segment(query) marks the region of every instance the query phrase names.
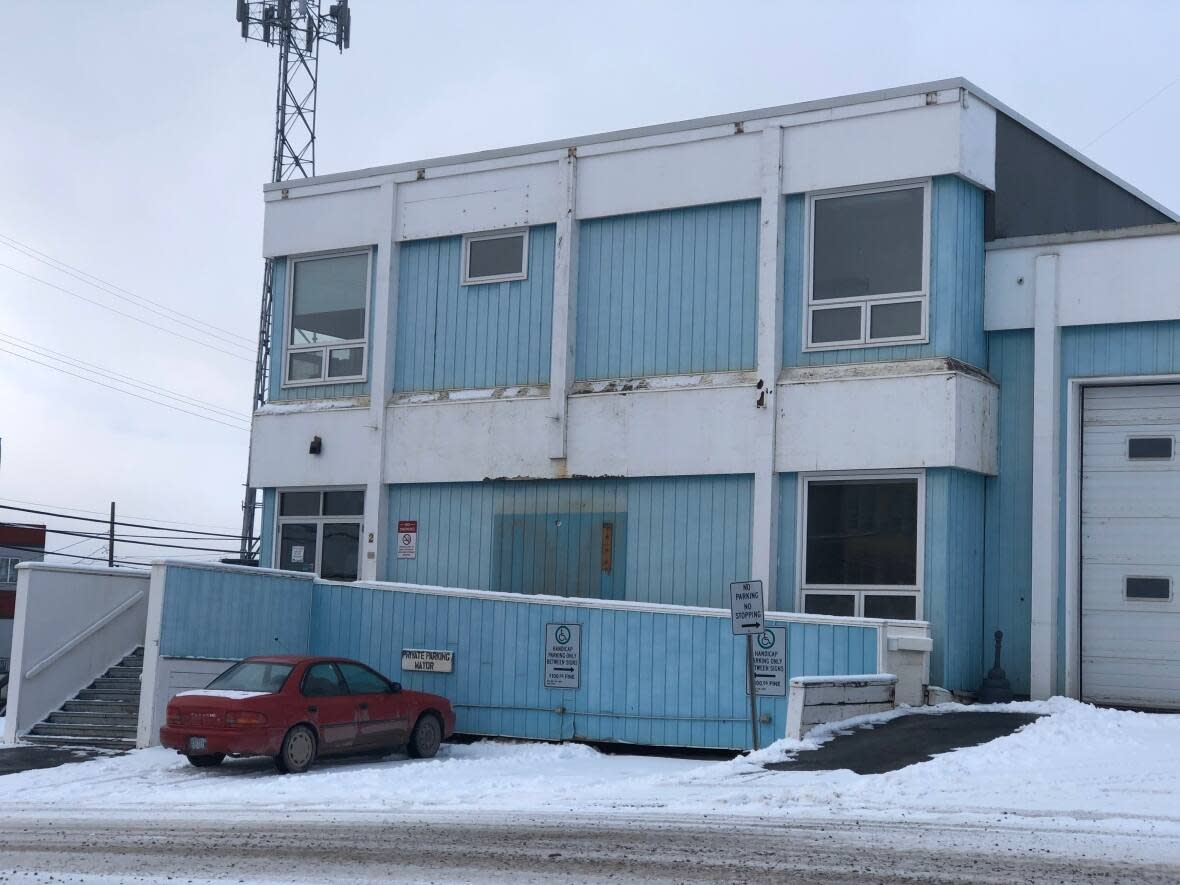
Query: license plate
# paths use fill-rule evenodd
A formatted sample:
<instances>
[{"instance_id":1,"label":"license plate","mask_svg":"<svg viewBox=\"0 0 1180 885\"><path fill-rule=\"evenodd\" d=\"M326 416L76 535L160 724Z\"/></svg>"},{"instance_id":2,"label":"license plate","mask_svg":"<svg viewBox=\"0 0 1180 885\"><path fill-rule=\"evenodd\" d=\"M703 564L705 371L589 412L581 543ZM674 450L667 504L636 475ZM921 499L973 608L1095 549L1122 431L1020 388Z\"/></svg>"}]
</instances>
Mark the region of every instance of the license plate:
<instances>
[{"instance_id":1,"label":"license plate","mask_svg":"<svg viewBox=\"0 0 1180 885\"><path fill-rule=\"evenodd\" d=\"M206 749L207 743L207 739L204 737L190 737L188 740L188 749L191 751L202 751Z\"/></svg>"}]
</instances>

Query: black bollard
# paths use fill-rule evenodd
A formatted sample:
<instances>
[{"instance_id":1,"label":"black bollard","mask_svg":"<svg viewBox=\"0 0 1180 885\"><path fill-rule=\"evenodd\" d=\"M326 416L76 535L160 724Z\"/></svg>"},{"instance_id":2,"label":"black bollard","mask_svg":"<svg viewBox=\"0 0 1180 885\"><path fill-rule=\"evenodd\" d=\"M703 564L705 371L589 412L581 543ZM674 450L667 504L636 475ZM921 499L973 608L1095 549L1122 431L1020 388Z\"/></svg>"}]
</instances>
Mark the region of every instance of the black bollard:
<instances>
[{"instance_id":1,"label":"black bollard","mask_svg":"<svg viewBox=\"0 0 1180 885\"><path fill-rule=\"evenodd\" d=\"M994 665L983 681L977 693L977 701L981 703L1006 703L1012 701L1014 696L1009 681L1000 663L1003 632L996 630L995 635L995 650Z\"/></svg>"}]
</instances>

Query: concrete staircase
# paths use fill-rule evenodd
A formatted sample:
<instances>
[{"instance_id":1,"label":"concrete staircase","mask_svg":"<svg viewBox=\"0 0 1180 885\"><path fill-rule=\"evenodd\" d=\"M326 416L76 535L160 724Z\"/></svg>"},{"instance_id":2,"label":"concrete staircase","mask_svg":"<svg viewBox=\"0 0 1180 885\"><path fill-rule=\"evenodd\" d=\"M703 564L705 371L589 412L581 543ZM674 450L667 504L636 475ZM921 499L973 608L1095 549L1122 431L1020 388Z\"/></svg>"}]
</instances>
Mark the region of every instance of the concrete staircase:
<instances>
[{"instance_id":1,"label":"concrete staircase","mask_svg":"<svg viewBox=\"0 0 1180 885\"><path fill-rule=\"evenodd\" d=\"M53 746L80 746L116 749L131 749L135 747L140 693L140 681L143 665L143 647L133 651L45 720L35 726L21 739L28 743Z\"/></svg>"}]
</instances>

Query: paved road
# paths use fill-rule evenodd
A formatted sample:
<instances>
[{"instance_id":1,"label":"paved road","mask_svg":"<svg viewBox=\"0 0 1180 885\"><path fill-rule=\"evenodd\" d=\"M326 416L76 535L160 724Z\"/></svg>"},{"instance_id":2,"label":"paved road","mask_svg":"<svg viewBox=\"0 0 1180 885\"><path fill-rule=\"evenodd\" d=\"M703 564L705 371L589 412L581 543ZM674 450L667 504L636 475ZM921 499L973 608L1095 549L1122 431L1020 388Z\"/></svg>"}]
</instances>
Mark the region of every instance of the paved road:
<instances>
[{"instance_id":1,"label":"paved road","mask_svg":"<svg viewBox=\"0 0 1180 885\"><path fill-rule=\"evenodd\" d=\"M1175 882L1180 880L1180 847L1172 840L1058 831L957 827L685 818L473 817L463 821L335 816L332 820L300 819L296 814L279 821L119 821L82 818L36 820L22 815L0 819L0 882L318 882L511 882L564 881L893 883L898 882Z\"/></svg>"}]
</instances>

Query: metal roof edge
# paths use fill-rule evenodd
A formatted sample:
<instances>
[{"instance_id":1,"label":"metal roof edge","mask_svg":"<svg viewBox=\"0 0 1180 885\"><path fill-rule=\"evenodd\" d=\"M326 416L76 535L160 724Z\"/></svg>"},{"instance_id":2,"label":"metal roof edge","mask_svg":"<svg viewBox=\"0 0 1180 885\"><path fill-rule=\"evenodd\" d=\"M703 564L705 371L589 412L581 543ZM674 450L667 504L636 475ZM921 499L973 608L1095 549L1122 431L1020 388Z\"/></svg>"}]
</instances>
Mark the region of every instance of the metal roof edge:
<instances>
[{"instance_id":1,"label":"metal roof edge","mask_svg":"<svg viewBox=\"0 0 1180 885\"><path fill-rule=\"evenodd\" d=\"M1059 233L1031 235L998 239L984 244L985 252L1001 251L1013 249L1126 239L1180 235L1180 222L1164 222L1150 225Z\"/></svg>"}]
</instances>

